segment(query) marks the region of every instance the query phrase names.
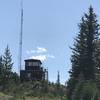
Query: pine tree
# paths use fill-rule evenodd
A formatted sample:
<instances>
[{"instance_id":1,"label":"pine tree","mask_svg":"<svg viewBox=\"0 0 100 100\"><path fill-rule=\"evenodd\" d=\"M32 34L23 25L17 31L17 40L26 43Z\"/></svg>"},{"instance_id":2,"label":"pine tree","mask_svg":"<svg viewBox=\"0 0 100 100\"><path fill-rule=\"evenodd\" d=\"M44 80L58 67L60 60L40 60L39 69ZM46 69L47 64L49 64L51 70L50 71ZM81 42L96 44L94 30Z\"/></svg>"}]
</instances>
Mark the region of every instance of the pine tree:
<instances>
[{"instance_id":1,"label":"pine tree","mask_svg":"<svg viewBox=\"0 0 100 100\"><path fill-rule=\"evenodd\" d=\"M81 20L81 23L79 25L79 30L80 30L78 35L75 40L74 47L72 49L73 54L71 58L72 66L72 68L70 72L70 78L68 84L68 100L72 100L72 98L71 98L76 86L76 85L78 82L80 78L80 75L83 75L84 78L82 79L87 80L95 79L96 63L94 59L94 55L96 51L95 40L96 42L99 38L99 24L97 22L96 15L93 11L93 9L90 5L89 12L87 14L85 13Z\"/></svg>"},{"instance_id":2,"label":"pine tree","mask_svg":"<svg viewBox=\"0 0 100 100\"><path fill-rule=\"evenodd\" d=\"M83 66L84 64L83 63L85 55L86 47L86 39L85 41L86 35L84 33L86 27L85 26L84 17L82 17L81 22L79 25L79 29L80 29L79 33L75 40L74 45L74 46L72 49L71 47L73 55L71 56L72 68L70 72L69 70L70 76L70 78L67 84L68 84L67 87L67 94L68 100L72 100L72 97L70 96L72 96L77 83L78 83L79 80L81 75L82 75L83 71Z\"/></svg>"},{"instance_id":3,"label":"pine tree","mask_svg":"<svg viewBox=\"0 0 100 100\"><path fill-rule=\"evenodd\" d=\"M7 44L7 46L4 53L3 58L3 64L5 72L6 77L5 75L5 77L10 78L10 76L12 69L13 64L12 61L12 56L10 52L9 46Z\"/></svg>"},{"instance_id":4,"label":"pine tree","mask_svg":"<svg viewBox=\"0 0 100 100\"><path fill-rule=\"evenodd\" d=\"M84 67L85 65L83 72L84 70L84 75L86 79L93 79L95 76L95 72L96 64L94 60L94 54L96 49L95 42L96 41L100 40L99 39L99 28L100 28L98 23L97 22L95 12L94 14L93 9L91 6L89 9L89 14L85 14L86 20L85 18L86 27L85 31L86 29L86 34L85 32L86 36L86 40L87 38L86 43L86 52L84 53L86 53L84 61L83 65L84 63Z\"/></svg>"}]
</instances>

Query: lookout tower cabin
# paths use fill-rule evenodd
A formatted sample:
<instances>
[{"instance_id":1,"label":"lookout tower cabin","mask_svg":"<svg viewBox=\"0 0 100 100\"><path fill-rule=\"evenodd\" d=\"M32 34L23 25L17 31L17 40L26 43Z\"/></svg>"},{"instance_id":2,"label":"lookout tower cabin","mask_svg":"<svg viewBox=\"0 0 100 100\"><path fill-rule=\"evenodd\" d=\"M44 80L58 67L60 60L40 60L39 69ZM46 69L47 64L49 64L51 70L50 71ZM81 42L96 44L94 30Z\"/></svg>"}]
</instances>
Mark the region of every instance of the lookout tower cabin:
<instances>
[{"instance_id":1,"label":"lookout tower cabin","mask_svg":"<svg viewBox=\"0 0 100 100\"><path fill-rule=\"evenodd\" d=\"M21 70L20 73L21 82L22 81L30 81L39 80L37 81L45 79L45 71L47 70L43 69L42 64L43 63L39 60L35 59L28 59L26 60L25 61L25 70Z\"/></svg>"}]
</instances>

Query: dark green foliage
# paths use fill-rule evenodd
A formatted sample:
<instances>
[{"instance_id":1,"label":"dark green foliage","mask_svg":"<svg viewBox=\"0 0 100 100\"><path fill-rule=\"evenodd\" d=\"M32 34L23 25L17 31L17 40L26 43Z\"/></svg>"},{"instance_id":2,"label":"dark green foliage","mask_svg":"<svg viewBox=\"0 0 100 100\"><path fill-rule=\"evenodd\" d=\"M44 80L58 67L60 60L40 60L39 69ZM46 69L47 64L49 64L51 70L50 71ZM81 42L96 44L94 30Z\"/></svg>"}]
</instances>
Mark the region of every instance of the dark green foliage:
<instances>
[{"instance_id":1,"label":"dark green foliage","mask_svg":"<svg viewBox=\"0 0 100 100\"><path fill-rule=\"evenodd\" d=\"M69 79L67 88L68 90L68 100L72 100L72 96L77 86L78 83L79 85L80 79L80 75L82 75L84 81L85 80L95 80L96 78L96 72L98 64L100 64L99 62L97 65L97 60L95 59L98 59L94 56L98 53L95 52L97 52L99 48L98 49L96 45L96 41L100 40L99 39L99 28L100 28L98 23L97 22L96 16L94 12L93 13L93 9L90 5L89 12L87 14L85 13L81 20L81 23L79 25L79 33L75 40L74 45L73 49L72 47L72 52L73 54L71 58L72 68L70 72L70 79ZM79 100L78 98L77 100Z\"/></svg>"},{"instance_id":2,"label":"dark green foliage","mask_svg":"<svg viewBox=\"0 0 100 100\"><path fill-rule=\"evenodd\" d=\"M3 67L2 60L2 55L0 58L0 76L2 76Z\"/></svg>"},{"instance_id":3,"label":"dark green foliage","mask_svg":"<svg viewBox=\"0 0 100 100\"><path fill-rule=\"evenodd\" d=\"M19 82L19 75L18 77L17 73L13 73L12 70L13 65L12 60L12 55L11 55L9 47L7 46L5 50L4 55L0 57L0 91L6 91L4 92L12 90L13 91L15 84L16 86Z\"/></svg>"},{"instance_id":4,"label":"dark green foliage","mask_svg":"<svg viewBox=\"0 0 100 100\"><path fill-rule=\"evenodd\" d=\"M11 72L13 64L12 61L12 56L10 52L10 50L8 46L7 44L7 46L4 53L3 58L3 64L5 69L7 73Z\"/></svg>"},{"instance_id":5,"label":"dark green foliage","mask_svg":"<svg viewBox=\"0 0 100 100\"><path fill-rule=\"evenodd\" d=\"M80 81L76 86L72 95L72 100L80 100L82 95L82 91L83 85L84 84L83 81Z\"/></svg>"},{"instance_id":6,"label":"dark green foliage","mask_svg":"<svg viewBox=\"0 0 100 100\"><path fill-rule=\"evenodd\" d=\"M4 76L3 72L4 72L2 60L2 55L0 58L0 85L2 85L3 77Z\"/></svg>"},{"instance_id":7,"label":"dark green foliage","mask_svg":"<svg viewBox=\"0 0 100 100\"><path fill-rule=\"evenodd\" d=\"M12 57L11 59L12 56L10 52L10 50L8 46L7 44L7 46L4 53L2 62L3 64L3 81L2 79L3 86L3 90L8 88L10 82L11 76L11 72L13 64L12 61Z\"/></svg>"},{"instance_id":8,"label":"dark green foliage","mask_svg":"<svg viewBox=\"0 0 100 100\"><path fill-rule=\"evenodd\" d=\"M96 83L92 80L86 80L88 81L84 80L83 81L81 80L77 85L74 91L72 96L72 100L100 100L97 98L100 98L99 91L100 91L97 87Z\"/></svg>"},{"instance_id":9,"label":"dark green foliage","mask_svg":"<svg viewBox=\"0 0 100 100\"><path fill-rule=\"evenodd\" d=\"M68 82L67 83L67 98L68 100L72 100L73 91L74 91L77 81L78 80L73 79L75 78L70 78Z\"/></svg>"}]
</instances>

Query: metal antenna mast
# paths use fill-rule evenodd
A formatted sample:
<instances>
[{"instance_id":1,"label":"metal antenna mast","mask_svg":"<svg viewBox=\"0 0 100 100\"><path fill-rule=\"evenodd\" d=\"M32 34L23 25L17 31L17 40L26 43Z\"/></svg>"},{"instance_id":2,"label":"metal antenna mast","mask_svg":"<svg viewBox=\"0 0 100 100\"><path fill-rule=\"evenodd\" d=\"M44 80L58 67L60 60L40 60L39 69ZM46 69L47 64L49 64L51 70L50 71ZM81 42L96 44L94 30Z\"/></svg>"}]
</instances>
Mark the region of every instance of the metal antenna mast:
<instances>
[{"instance_id":1,"label":"metal antenna mast","mask_svg":"<svg viewBox=\"0 0 100 100\"><path fill-rule=\"evenodd\" d=\"M20 34L19 47L19 74L20 76L20 72L22 64L22 43L23 31L23 0L21 0L21 23L20 30Z\"/></svg>"}]
</instances>

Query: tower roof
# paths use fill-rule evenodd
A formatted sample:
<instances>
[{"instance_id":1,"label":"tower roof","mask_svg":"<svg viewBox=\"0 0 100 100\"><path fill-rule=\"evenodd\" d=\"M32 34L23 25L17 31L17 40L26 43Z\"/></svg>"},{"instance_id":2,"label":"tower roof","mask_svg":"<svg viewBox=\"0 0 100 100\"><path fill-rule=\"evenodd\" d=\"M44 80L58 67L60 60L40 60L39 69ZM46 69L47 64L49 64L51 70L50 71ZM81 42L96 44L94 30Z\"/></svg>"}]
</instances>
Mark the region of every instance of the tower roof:
<instances>
[{"instance_id":1,"label":"tower roof","mask_svg":"<svg viewBox=\"0 0 100 100\"><path fill-rule=\"evenodd\" d=\"M23 61L27 62L31 62L29 61L34 62L38 62L42 64L41 60L35 59L27 59Z\"/></svg>"}]
</instances>

